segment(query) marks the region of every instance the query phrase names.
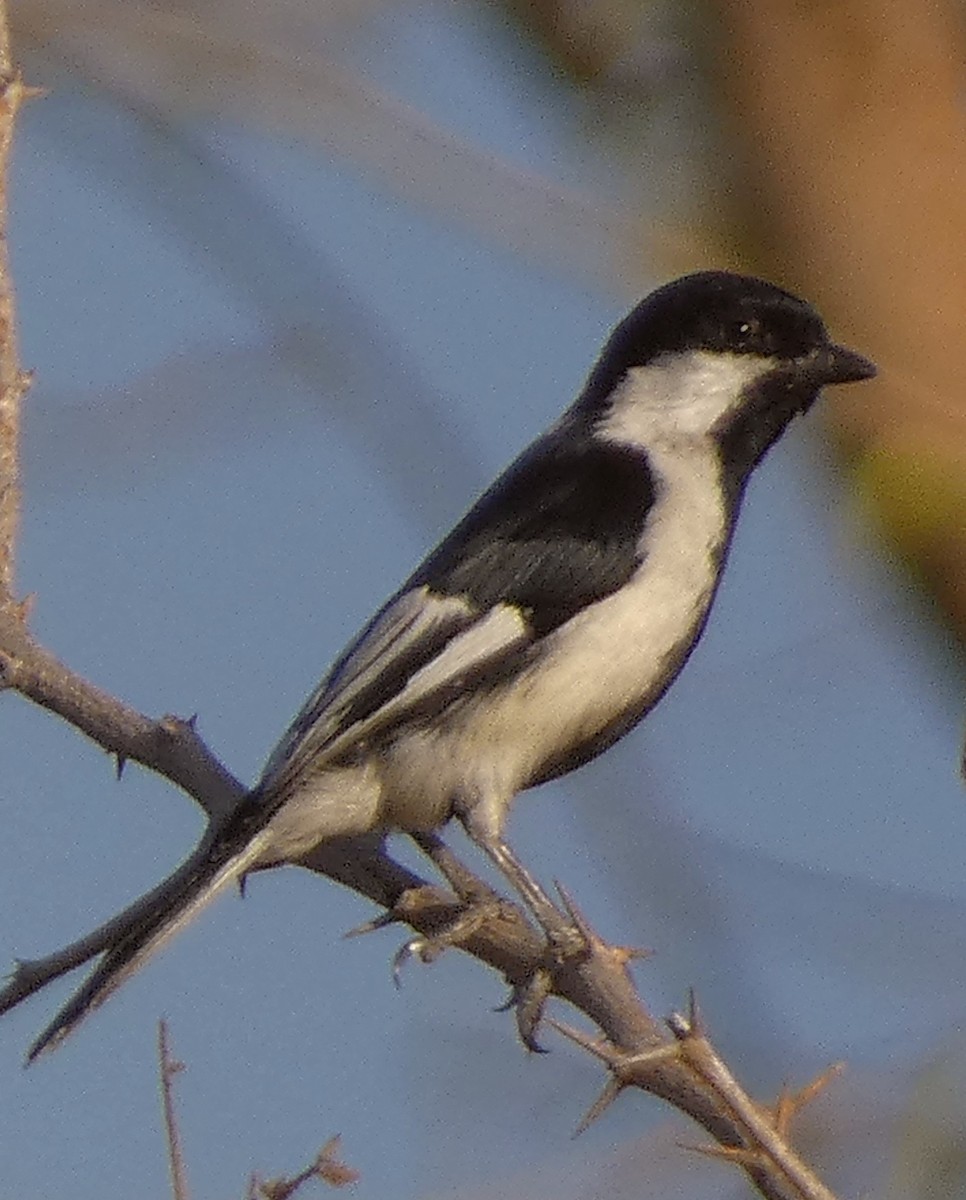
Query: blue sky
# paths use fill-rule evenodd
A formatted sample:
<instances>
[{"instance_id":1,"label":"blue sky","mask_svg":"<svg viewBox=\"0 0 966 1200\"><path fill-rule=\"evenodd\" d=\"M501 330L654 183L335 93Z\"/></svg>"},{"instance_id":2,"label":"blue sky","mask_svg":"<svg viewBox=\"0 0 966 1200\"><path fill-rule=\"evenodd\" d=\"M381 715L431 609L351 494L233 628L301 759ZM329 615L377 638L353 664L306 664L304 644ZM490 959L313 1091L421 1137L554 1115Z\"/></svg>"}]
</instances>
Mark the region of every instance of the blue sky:
<instances>
[{"instance_id":1,"label":"blue sky","mask_svg":"<svg viewBox=\"0 0 966 1200\"><path fill-rule=\"evenodd\" d=\"M371 177L302 143L220 122L185 126L191 143L172 146L75 77L36 62L30 80L54 89L27 111L17 148L13 232L25 364L38 374L27 408L21 588L36 594L35 632L73 667L148 712L199 713L199 730L237 775L252 779L286 723L338 650L495 472L568 403L629 296L548 268L396 200ZM666 1012L695 984L738 1071L766 1092L843 1056L870 1072L911 1068L957 1025L966 810L956 768L962 726L944 653L871 548L810 423L790 433L751 487L728 575L707 636L681 681L645 726L599 763L519 801L510 827L515 846L543 878L562 878L606 935L658 951L639 971L645 995ZM52 1057L23 1073L21 1054L67 987L39 996L0 1022L0 1143L10 1195L166 1195L154 1049L156 1018L167 1016L176 1053L190 1068L177 1085L195 1195L242 1194L248 1171L293 1171L338 1131L364 1196L442 1194L536 1170L543 1159L584 1164L667 1118L656 1102L629 1097L574 1147L568 1135L599 1084L595 1066L566 1047L532 1061L514 1043L497 979L455 953L392 989L388 965L399 931L343 943L339 934L372 914L364 901L294 869L253 880L246 901L223 900ZM86 931L167 873L192 847L202 822L181 794L133 767L115 784L110 760L54 719L7 694L2 701L0 959L41 955ZM606 194L621 182L574 136L572 104L499 29L428 4L382 18L349 56L376 81L472 142L561 184ZM198 179L224 171L237 182L222 201ZM635 282L641 294L663 278L657 263Z\"/></svg>"}]
</instances>

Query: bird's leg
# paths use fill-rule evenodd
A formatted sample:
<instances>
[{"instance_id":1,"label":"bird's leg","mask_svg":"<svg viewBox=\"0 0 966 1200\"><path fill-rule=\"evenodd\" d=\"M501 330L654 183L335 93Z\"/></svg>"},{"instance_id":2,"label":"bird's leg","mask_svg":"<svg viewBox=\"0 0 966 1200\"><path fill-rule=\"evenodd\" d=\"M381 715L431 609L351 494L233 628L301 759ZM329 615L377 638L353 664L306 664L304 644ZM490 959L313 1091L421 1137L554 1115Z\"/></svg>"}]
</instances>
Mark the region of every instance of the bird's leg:
<instances>
[{"instance_id":1,"label":"bird's leg","mask_svg":"<svg viewBox=\"0 0 966 1200\"><path fill-rule=\"evenodd\" d=\"M412 833L411 838L447 881L457 895L468 907L480 902L491 903L499 900L499 895L465 865L440 836L434 833Z\"/></svg>"},{"instance_id":2,"label":"bird's leg","mask_svg":"<svg viewBox=\"0 0 966 1200\"><path fill-rule=\"evenodd\" d=\"M393 961L393 975L398 985L402 967L409 958L415 956L425 963L431 962L446 949L463 945L482 927L502 912L506 903L497 893L465 866L444 841L436 833L411 833L412 839L448 882L463 905L463 910L433 934L420 934L406 942L395 955Z\"/></svg>"},{"instance_id":3,"label":"bird's leg","mask_svg":"<svg viewBox=\"0 0 966 1200\"><path fill-rule=\"evenodd\" d=\"M504 839L485 829L474 828L475 824L468 815L463 822L471 839L482 849L521 898L546 935L555 958L561 961L583 953L585 938L569 918L550 899L543 888L521 862Z\"/></svg>"},{"instance_id":4,"label":"bird's leg","mask_svg":"<svg viewBox=\"0 0 966 1200\"><path fill-rule=\"evenodd\" d=\"M456 812L471 839L484 851L521 898L547 936L546 962L537 966L526 980L513 983L511 995L506 1007L514 1009L519 1034L524 1045L532 1051L543 1051L536 1037L547 999L552 992L554 972L564 963L585 958L590 948L588 940L578 921L555 905L537 881L520 861L488 817L487 808L481 806Z\"/></svg>"},{"instance_id":5,"label":"bird's leg","mask_svg":"<svg viewBox=\"0 0 966 1200\"><path fill-rule=\"evenodd\" d=\"M495 828L485 805L457 806L456 813L472 841L487 855L520 897L546 935L547 947L543 963L538 960L528 978L513 981L510 999L504 1007L513 1009L522 1043L531 1051L542 1052L537 1036L545 1005L552 991L554 971L565 962L583 958L589 950L588 940L565 900L565 911L559 910ZM400 967L413 954L425 962L432 961L443 949L464 944L486 923L499 915L504 900L465 866L442 839L433 832L410 835L446 879L465 905L464 911L433 936L419 936L406 943L394 958L394 975L398 981Z\"/></svg>"}]
</instances>

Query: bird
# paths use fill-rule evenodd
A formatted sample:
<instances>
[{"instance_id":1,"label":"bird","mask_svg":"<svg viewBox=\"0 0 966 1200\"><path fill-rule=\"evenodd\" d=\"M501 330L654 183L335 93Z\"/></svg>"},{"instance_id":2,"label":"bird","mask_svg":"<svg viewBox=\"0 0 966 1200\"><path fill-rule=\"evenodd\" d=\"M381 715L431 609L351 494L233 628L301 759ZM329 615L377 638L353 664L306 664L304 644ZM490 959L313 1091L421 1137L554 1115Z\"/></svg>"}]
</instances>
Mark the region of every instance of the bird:
<instances>
[{"instance_id":1,"label":"bird","mask_svg":"<svg viewBox=\"0 0 966 1200\"><path fill-rule=\"evenodd\" d=\"M329 838L397 832L434 836L454 817L501 872L550 936L557 931L556 910L511 848L503 831L516 794L569 773L607 750L651 712L681 671L706 627L749 477L795 417L809 410L825 386L869 380L877 371L871 360L832 340L813 306L769 281L713 269L668 282L647 296L615 327L574 403L498 477L341 654L280 740L257 783L227 817L208 829L192 856L130 911L139 913L104 950L91 973L30 1047L28 1061L57 1045L218 894L253 870L300 861ZM8 986L0 995L2 1013L31 991Z\"/></svg>"}]
</instances>

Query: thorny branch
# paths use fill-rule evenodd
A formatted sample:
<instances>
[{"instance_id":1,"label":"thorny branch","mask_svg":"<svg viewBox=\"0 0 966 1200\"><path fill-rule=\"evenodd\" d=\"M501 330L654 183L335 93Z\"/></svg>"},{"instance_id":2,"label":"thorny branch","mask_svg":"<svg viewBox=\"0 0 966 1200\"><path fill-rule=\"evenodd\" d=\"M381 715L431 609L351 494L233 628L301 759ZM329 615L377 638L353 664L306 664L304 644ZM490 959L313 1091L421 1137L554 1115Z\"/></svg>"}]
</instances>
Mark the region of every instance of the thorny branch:
<instances>
[{"instance_id":1,"label":"thorny branch","mask_svg":"<svg viewBox=\"0 0 966 1200\"><path fill-rule=\"evenodd\" d=\"M706 1151L742 1169L761 1194L771 1200L835 1200L831 1193L792 1149L787 1135L790 1118L823 1084L822 1080L796 1097L783 1096L772 1110L759 1106L745 1093L712 1046L693 1003L687 1015L674 1014L666 1023L652 1016L637 993L627 967L634 952L604 943L564 898L586 939L585 957L546 969L544 943L517 908L509 904L468 938L464 949L502 974L511 985L520 985L540 968L547 970L549 992L583 1012L601 1030L598 1038L559 1024L557 1028L600 1060L608 1071L608 1082L584 1122L595 1120L624 1089L634 1086L662 1098L693 1118L715 1141ZM78 676L30 637L26 605L15 598L14 555L20 504L18 447L20 403L29 381L18 365L11 280L7 260L7 164L16 114L28 91L11 65L4 4L0 1L0 683L65 719L123 763L132 759L173 782L199 804L213 822L223 818L245 791L196 734L192 721L169 716L153 721ZM374 841L365 840L316 850L310 867L359 891L420 933L431 934L453 920L460 908L450 893L429 885L388 858ZM116 918L88 937L50 958L19 965L12 984L26 995L55 974L103 950L124 925Z\"/></svg>"}]
</instances>

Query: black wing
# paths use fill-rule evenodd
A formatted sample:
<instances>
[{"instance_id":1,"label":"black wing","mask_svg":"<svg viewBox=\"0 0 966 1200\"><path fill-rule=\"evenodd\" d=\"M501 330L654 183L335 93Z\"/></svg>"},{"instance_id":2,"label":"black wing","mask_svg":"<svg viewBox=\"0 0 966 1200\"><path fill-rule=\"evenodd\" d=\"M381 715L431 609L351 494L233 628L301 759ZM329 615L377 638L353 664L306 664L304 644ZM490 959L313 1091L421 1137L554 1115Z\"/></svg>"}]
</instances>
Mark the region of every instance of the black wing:
<instances>
[{"instance_id":1,"label":"black wing","mask_svg":"<svg viewBox=\"0 0 966 1200\"><path fill-rule=\"evenodd\" d=\"M587 437L577 441L553 435L530 448L485 494L344 653L320 688L312 695L272 755L257 790L276 799L289 793L303 772L317 770L322 756L328 761L415 718L427 721L455 700L465 679L504 674L521 653L583 608L621 588L640 562L639 538L654 497L653 479L640 452Z\"/></svg>"},{"instance_id":2,"label":"black wing","mask_svg":"<svg viewBox=\"0 0 966 1200\"><path fill-rule=\"evenodd\" d=\"M553 630L588 605L618 590L630 577L640 562L639 543L647 515L655 500L654 481L642 452L585 435L577 439L552 436L530 448L491 488L414 574L409 585L426 584L435 594L466 596L481 610L502 602L523 609L538 637Z\"/></svg>"}]
</instances>

